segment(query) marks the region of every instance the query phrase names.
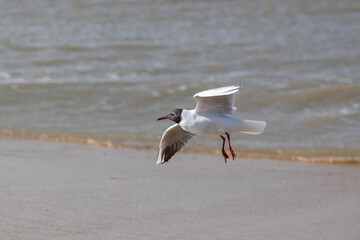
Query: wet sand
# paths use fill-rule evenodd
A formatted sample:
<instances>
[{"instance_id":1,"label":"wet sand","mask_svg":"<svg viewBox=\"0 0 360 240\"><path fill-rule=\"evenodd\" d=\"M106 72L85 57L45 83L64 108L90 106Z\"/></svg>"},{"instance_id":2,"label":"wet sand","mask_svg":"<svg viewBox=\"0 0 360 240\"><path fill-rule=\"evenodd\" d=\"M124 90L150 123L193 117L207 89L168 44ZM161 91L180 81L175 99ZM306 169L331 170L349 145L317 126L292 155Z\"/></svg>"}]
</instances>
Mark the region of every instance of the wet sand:
<instances>
[{"instance_id":1,"label":"wet sand","mask_svg":"<svg viewBox=\"0 0 360 240\"><path fill-rule=\"evenodd\" d=\"M189 153L178 153L169 163L159 166L155 166L156 152L148 150L114 149L73 144L1 139L0 147L0 238L9 240L16 239L26 240L61 239L223 239L360 239L360 166L348 165L314 164L297 162L254 159L239 159L224 164L221 156Z\"/></svg>"}]
</instances>

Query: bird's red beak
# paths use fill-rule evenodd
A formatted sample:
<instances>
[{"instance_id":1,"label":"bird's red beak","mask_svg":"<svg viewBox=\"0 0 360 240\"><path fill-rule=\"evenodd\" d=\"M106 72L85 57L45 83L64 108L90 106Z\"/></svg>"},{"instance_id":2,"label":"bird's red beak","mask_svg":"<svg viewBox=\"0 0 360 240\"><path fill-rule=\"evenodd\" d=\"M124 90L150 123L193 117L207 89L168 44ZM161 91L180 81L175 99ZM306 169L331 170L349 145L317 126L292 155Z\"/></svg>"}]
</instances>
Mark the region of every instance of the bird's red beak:
<instances>
[{"instance_id":1,"label":"bird's red beak","mask_svg":"<svg viewBox=\"0 0 360 240\"><path fill-rule=\"evenodd\" d=\"M161 117L160 117L156 120L161 120L168 119L168 117L167 116L163 116Z\"/></svg>"}]
</instances>

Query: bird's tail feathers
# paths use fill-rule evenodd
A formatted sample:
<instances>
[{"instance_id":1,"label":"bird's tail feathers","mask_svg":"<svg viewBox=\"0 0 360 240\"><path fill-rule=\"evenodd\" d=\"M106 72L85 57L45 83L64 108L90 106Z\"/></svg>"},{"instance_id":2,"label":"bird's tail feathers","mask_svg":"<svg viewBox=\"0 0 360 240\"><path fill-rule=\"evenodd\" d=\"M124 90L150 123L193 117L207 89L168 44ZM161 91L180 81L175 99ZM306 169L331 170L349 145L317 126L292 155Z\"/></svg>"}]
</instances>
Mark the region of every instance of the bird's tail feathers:
<instances>
[{"instance_id":1,"label":"bird's tail feathers","mask_svg":"<svg viewBox=\"0 0 360 240\"><path fill-rule=\"evenodd\" d=\"M261 134L264 130L266 126L266 122L264 121L246 120L241 120L238 126L237 131L247 134L253 135L257 135Z\"/></svg>"}]
</instances>

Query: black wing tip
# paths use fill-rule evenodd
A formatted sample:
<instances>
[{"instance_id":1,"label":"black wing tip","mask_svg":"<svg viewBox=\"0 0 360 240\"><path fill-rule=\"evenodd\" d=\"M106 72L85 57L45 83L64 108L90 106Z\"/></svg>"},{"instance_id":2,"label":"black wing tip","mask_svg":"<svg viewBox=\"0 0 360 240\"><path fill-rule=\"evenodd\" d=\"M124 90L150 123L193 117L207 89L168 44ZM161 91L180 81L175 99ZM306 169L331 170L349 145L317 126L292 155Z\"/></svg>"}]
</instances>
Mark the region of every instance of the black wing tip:
<instances>
[{"instance_id":1,"label":"black wing tip","mask_svg":"<svg viewBox=\"0 0 360 240\"><path fill-rule=\"evenodd\" d=\"M173 152L171 150L173 149L170 147L168 147L162 150L161 158L161 161L159 161L158 160L157 165L163 164L168 162L177 151ZM158 155L161 153L159 151ZM156 157L158 158L160 156Z\"/></svg>"}]
</instances>

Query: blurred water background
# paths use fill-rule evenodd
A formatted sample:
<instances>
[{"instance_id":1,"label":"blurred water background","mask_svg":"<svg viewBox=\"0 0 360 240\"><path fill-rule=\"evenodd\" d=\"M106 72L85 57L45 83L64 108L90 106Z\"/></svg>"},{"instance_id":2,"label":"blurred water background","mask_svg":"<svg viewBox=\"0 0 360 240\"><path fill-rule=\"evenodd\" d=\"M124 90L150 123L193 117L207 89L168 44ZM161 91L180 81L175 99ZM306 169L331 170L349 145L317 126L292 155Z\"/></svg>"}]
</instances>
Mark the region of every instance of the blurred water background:
<instances>
[{"instance_id":1,"label":"blurred water background","mask_svg":"<svg viewBox=\"0 0 360 240\"><path fill-rule=\"evenodd\" d=\"M360 160L360 0L311 0L194 1L156 0L131 1L103 0L35 0L31 1L0 1L0 136L5 137L31 138L53 141L82 142L95 145L149 147L156 148L163 131L173 123L154 120L176 107L191 109L195 107L193 96L196 92L215 87L238 84L245 84L236 98L236 117L268 121L266 132L259 136L233 135L232 142L238 155L258 157L292 158L297 160L352 162ZM188 144L188 149L220 149L221 138L205 135Z\"/></svg>"}]
</instances>

